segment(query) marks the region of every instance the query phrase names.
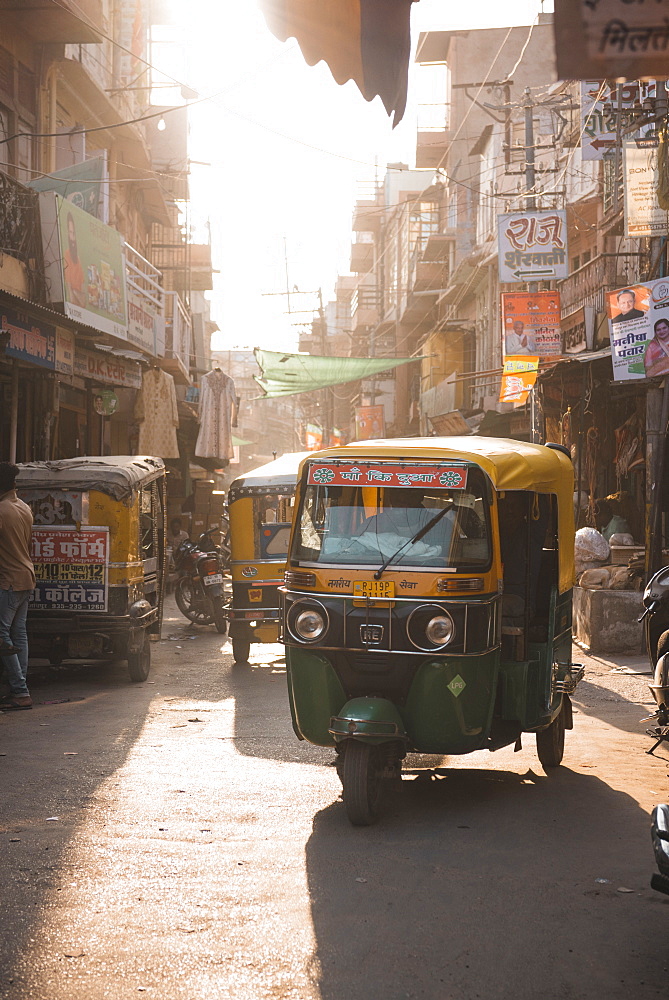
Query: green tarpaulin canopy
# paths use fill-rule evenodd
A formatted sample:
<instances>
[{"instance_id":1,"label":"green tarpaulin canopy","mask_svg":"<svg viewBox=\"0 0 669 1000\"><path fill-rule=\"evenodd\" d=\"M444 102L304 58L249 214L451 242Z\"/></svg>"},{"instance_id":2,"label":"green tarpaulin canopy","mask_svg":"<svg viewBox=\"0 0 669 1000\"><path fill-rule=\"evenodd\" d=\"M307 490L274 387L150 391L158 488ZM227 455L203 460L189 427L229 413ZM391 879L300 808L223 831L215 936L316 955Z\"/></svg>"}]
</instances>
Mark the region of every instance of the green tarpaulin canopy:
<instances>
[{"instance_id":1,"label":"green tarpaulin canopy","mask_svg":"<svg viewBox=\"0 0 669 1000\"><path fill-rule=\"evenodd\" d=\"M256 348L254 353L262 374L254 377L267 397L284 396L317 390L329 386L371 377L380 372L422 359L421 357L383 358L334 357L284 353L267 351Z\"/></svg>"}]
</instances>

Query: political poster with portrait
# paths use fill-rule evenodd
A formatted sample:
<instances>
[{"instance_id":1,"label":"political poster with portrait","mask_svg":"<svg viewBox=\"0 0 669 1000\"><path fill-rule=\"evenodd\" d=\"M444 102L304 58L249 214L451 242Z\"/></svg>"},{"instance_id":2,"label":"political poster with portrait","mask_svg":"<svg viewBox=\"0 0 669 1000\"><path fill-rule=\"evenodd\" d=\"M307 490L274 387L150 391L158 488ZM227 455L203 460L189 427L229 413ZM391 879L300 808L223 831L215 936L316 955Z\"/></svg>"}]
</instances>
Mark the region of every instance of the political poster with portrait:
<instances>
[{"instance_id":1,"label":"political poster with portrait","mask_svg":"<svg viewBox=\"0 0 669 1000\"><path fill-rule=\"evenodd\" d=\"M505 357L522 355L537 356L542 359L558 356L562 353L562 341L560 315L560 296L558 291L543 291L534 293L523 292L502 294L503 351Z\"/></svg>"},{"instance_id":2,"label":"political poster with portrait","mask_svg":"<svg viewBox=\"0 0 669 1000\"><path fill-rule=\"evenodd\" d=\"M619 381L659 376L669 374L669 279L661 278L650 282L638 283L607 293L607 310L612 357L614 380Z\"/></svg>"}]
</instances>

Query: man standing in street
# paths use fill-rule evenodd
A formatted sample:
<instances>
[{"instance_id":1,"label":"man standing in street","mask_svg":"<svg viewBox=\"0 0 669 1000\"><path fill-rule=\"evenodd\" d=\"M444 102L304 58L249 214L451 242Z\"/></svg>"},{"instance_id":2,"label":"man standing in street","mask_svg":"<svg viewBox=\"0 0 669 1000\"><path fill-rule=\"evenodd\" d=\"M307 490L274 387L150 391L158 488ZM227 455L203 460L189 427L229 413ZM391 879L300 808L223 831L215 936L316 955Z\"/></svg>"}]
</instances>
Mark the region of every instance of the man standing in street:
<instances>
[{"instance_id":1,"label":"man standing in street","mask_svg":"<svg viewBox=\"0 0 669 1000\"><path fill-rule=\"evenodd\" d=\"M26 622L29 601L35 585L35 576L30 550L33 518L29 507L17 496L15 485L19 470L17 466L6 462L0 462L0 658L10 690L8 695L0 700L0 708L4 711L15 711L32 709L32 702L26 682L28 659L28 646Z\"/></svg>"}]
</instances>

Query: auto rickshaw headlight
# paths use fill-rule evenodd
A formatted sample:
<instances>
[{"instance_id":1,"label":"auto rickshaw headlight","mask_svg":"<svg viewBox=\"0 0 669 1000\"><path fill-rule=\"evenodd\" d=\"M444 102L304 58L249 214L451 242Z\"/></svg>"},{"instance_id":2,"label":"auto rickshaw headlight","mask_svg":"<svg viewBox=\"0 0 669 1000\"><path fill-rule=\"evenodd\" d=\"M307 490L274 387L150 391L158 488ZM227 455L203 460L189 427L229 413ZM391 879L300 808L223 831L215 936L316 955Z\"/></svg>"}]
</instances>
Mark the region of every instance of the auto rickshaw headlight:
<instances>
[{"instance_id":1,"label":"auto rickshaw headlight","mask_svg":"<svg viewBox=\"0 0 669 1000\"><path fill-rule=\"evenodd\" d=\"M324 633L326 629L326 619L316 608L310 607L297 614L294 621L294 629L298 636L306 641L312 642L318 640Z\"/></svg>"},{"instance_id":2,"label":"auto rickshaw headlight","mask_svg":"<svg viewBox=\"0 0 669 1000\"><path fill-rule=\"evenodd\" d=\"M445 613L434 617L428 622L425 630L428 640L436 646L443 646L450 642L454 633L454 625L453 620L449 614Z\"/></svg>"}]
</instances>

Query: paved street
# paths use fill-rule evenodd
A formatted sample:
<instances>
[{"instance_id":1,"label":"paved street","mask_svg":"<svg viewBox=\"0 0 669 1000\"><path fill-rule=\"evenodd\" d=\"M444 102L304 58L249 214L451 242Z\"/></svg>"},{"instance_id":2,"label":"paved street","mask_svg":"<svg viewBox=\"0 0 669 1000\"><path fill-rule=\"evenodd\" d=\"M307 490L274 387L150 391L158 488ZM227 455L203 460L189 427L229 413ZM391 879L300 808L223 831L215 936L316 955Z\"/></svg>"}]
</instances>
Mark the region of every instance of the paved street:
<instances>
[{"instance_id":1,"label":"paved street","mask_svg":"<svg viewBox=\"0 0 669 1000\"><path fill-rule=\"evenodd\" d=\"M447 761L447 778L405 781L378 827L353 830L345 818L331 752L297 743L291 731L280 647L255 647L252 667L233 667L228 645L211 629L190 629L170 602L162 642L155 647L152 675L144 685L129 684L124 664L57 675L33 672L34 711L0 716L2 910L0 917L0 996L20 1000L118 1000L142 995L159 1000L343 1000L364 995L372 1000L473 1000L477 998L625 1000L667 996L669 901L648 888L653 867L648 817L653 804L668 797L667 755L645 756L649 741L638 722L649 704L642 656L613 662L584 657L589 673L577 692L574 733L568 733L565 766L546 777L528 737L520 753L479 754Z\"/></svg>"}]
</instances>

